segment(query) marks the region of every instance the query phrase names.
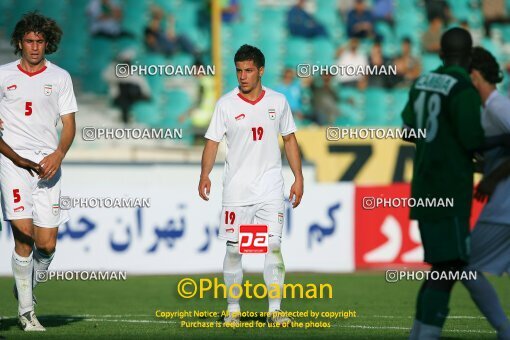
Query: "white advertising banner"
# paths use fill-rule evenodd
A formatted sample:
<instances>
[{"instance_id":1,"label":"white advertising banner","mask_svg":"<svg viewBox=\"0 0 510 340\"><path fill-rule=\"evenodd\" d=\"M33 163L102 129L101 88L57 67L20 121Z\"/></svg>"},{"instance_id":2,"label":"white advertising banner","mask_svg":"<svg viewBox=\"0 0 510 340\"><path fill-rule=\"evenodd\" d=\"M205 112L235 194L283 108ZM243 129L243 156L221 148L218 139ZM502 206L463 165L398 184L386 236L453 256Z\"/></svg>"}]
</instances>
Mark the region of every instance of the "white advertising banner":
<instances>
[{"instance_id":1,"label":"white advertising banner","mask_svg":"<svg viewBox=\"0 0 510 340\"><path fill-rule=\"evenodd\" d=\"M64 164L63 172L62 196L82 205L69 210L71 218L69 222L60 227L56 255L50 268L54 270L106 270L125 271L130 274L210 273L221 272L226 242L217 238L221 207L221 181L223 166L217 165L211 174L212 188L209 202L204 202L197 193L200 165L160 164ZM313 167L304 167L305 193L301 205L295 210L286 204L282 250L287 271L349 272L354 270L354 228L353 209L354 185L350 183L316 184ZM11 255L14 243L8 222L2 221L3 228L0 234L0 275L11 275ZM242 257L245 271L262 271L264 254L247 254ZM131 199L139 205L150 205L150 207L134 208L119 207L119 202L116 198L124 200L120 205ZM284 170L287 196L293 180L291 171L287 166ZM86 207L85 204L116 206L112 207Z\"/></svg>"}]
</instances>

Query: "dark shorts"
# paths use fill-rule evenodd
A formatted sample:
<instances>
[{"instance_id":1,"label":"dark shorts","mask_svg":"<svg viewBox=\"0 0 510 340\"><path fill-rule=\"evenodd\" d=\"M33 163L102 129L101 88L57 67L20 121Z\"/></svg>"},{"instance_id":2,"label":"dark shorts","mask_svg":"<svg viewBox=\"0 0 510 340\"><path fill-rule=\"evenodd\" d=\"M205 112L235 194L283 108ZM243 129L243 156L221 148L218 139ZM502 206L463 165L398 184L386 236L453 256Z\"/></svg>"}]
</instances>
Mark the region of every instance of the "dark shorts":
<instances>
[{"instance_id":1,"label":"dark shorts","mask_svg":"<svg viewBox=\"0 0 510 340\"><path fill-rule=\"evenodd\" d=\"M454 261L458 260L468 262L470 251L470 240L469 217L449 217L437 220L419 220L419 228L425 255L425 262L432 264L449 261Z\"/></svg>"}]
</instances>

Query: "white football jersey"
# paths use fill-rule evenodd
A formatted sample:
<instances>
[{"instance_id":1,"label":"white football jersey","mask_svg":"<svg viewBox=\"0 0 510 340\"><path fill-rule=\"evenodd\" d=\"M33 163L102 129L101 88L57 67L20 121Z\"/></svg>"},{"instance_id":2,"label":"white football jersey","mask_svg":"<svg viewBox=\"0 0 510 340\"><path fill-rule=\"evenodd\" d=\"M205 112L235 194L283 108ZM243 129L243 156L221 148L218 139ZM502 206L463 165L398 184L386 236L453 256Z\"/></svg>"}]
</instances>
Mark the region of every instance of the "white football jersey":
<instances>
[{"instance_id":1,"label":"white football jersey","mask_svg":"<svg viewBox=\"0 0 510 340\"><path fill-rule=\"evenodd\" d=\"M46 60L45 65L40 71L32 73L27 72L20 67L20 60L0 66L0 116L4 123L3 140L16 151L21 150L40 150L48 153L55 151L58 146L58 139L56 126L60 116L78 111L71 78L68 72Z\"/></svg>"},{"instance_id":2,"label":"white football jersey","mask_svg":"<svg viewBox=\"0 0 510 340\"><path fill-rule=\"evenodd\" d=\"M255 102L244 98L237 87L232 91L226 94L218 100L208 129L205 135L207 139L219 142L226 136L227 152L223 181L223 206L245 206L276 199L283 199L284 184L282 170L281 154L278 141L279 135L285 136L295 132L296 128L290 108L284 95L264 87L260 96Z\"/></svg>"}]
</instances>

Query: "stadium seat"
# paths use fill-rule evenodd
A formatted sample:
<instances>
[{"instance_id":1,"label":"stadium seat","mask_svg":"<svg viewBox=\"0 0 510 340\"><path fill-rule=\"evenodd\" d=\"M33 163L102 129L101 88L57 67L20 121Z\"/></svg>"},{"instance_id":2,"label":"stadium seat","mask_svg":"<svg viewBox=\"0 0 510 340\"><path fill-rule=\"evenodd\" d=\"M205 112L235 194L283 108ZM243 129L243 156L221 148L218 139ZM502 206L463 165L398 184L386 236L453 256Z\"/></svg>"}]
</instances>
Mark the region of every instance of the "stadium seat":
<instances>
[{"instance_id":1,"label":"stadium seat","mask_svg":"<svg viewBox=\"0 0 510 340\"><path fill-rule=\"evenodd\" d=\"M436 54L424 53L426 54L422 54L422 71L423 73L432 71L433 70L440 66L442 63L438 55Z\"/></svg>"},{"instance_id":2,"label":"stadium seat","mask_svg":"<svg viewBox=\"0 0 510 340\"><path fill-rule=\"evenodd\" d=\"M387 113L388 101L388 95L387 91L379 88L369 88L364 91L364 101L363 105L364 115L364 125L373 126L383 126L387 125L388 121Z\"/></svg>"}]
</instances>

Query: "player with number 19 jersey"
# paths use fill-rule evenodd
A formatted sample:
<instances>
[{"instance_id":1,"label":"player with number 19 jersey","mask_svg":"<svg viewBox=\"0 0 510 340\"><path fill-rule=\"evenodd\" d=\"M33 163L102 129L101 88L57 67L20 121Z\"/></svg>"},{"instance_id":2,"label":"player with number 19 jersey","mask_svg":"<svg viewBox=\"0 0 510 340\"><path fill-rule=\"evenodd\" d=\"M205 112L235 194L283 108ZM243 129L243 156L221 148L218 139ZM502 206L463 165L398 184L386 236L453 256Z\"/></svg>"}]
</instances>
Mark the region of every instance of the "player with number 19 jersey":
<instances>
[{"instance_id":1,"label":"player with number 19 jersey","mask_svg":"<svg viewBox=\"0 0 510 340\"><path fill-rule=\"evenodd\" d=\"M472 158L472 151L482 146L484 142L484 133L481 123L481 100L466 71L458 66L441 66L433 72L423 75L415 81L411 89L408 102L402 114L404 125L416 129L426 129L426 139L416 139L416 152L413 171L412 188L412 197L416 199L434 198L439 199L453 198L454 202L453 207L443 207L431 208L416 206L411 209L411 219L439 219L447 217L469 217L471 209L474 168Z\"/></svg>"},{"instance_id":2,"label":"player with number 19 jersey","mask_svg":"<svg viewBox=\"0 0 510 340\"><path fill-rule=\"evenodd\" d=\"M237 87L220 98L215 108L214 113L205 137L219 143L226 135L227 151L223 182L223 206L246 206L273 200L284 200L284 186L280 148L278 142L279 134L285 136L295 132L296 128L289 106L284 95L265 87L257 100L251 101L242 96Z\"/></svg>"}]
</instances>

